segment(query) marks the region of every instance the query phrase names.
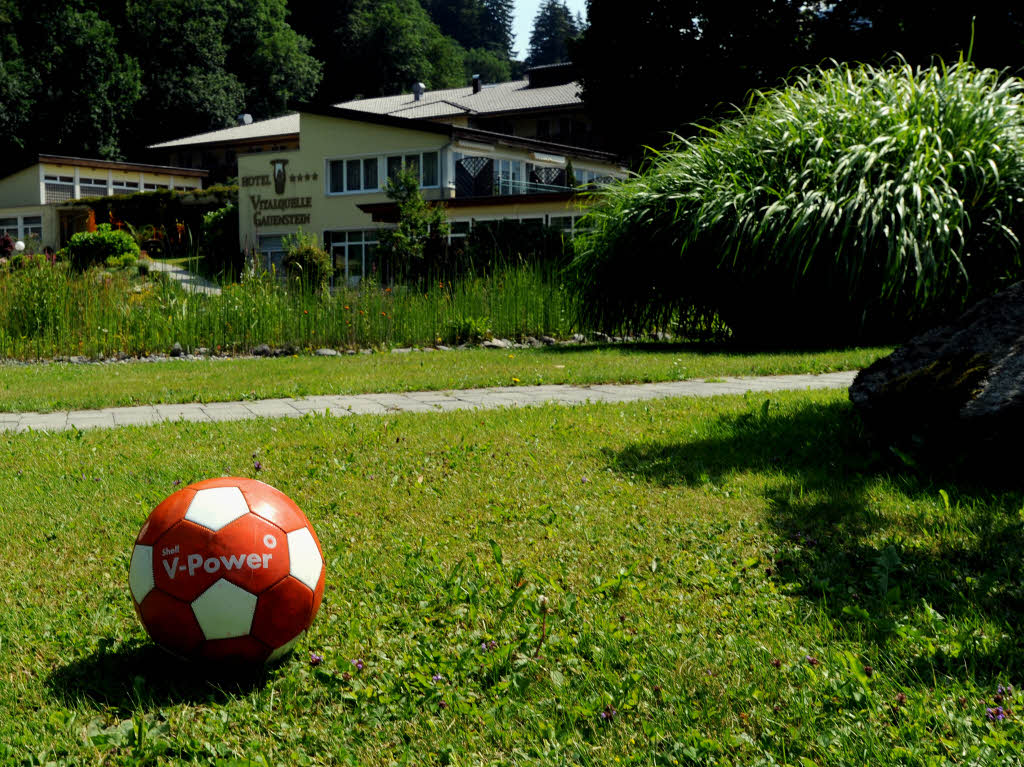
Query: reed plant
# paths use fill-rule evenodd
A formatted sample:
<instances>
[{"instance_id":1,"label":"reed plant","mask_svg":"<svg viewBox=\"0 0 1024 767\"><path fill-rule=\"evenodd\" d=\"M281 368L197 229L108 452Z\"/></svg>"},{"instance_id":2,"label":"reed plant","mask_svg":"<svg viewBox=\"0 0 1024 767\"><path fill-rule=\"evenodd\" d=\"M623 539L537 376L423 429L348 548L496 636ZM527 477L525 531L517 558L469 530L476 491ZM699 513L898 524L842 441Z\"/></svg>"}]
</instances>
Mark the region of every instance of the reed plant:
<instances>
[{"instance_id":1,"label":"reed plant","mask_svg":"<svg viewBox=\"0 0 1024 767\"><path fill-rule=\"evenodd\" d=\"M201 348L242 353L262 344L300 349L324 347L342 348L428 345L465 340L452 330L468 320L483 328L484 334L512 338L545 334L562 337L578 330L576 304L554 268L542 265L501 267L484 274L449 280L429 280L417 286L383 286L367 282L359 288L320 292L297 280L282 281L269 274L246 274L239 282L225 285L218 296L189 292L165 278L141 279L131 270L71 272L62 265L42 265L0 273L0 357L26 359L76 355L89 357L166 352L177 342L187 349Z\"/></svg>"},{"instance_id":2,"label":"reed plant","mask_svg":"<svg viewBox=\"0 0 1024 767\"><path fill-rule=\"evenodd\" d=\"M590 230L578 239L574 265L585 321L601 327L645 327L676 322L687 328L717 316L738 340L775 345L899 340L909 332L956 315L967 303L996 291L1020 276L1020 238L1024 224L1024 81L962 62L915 69L902 62L889 68L837 65L810 70L786 88L758 94L740 116L708 129L700 138L678 141L634 177L603 192L588 219Z\"/></svg>"}]
</instances>

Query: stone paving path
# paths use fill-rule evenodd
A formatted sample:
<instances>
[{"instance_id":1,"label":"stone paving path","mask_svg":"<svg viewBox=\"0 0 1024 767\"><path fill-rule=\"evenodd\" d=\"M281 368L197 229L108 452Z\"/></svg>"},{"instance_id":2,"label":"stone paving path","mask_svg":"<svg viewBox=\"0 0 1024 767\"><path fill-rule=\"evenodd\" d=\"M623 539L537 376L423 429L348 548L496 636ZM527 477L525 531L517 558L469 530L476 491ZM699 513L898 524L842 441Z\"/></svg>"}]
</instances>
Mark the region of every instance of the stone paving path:
<instances>
[{"instance_id":1,"label":"stone paving path","mask_svg":"<svg viewBox=\"0 0 1024 767\"><path fill-rule=\"evenodd\" d=\"M215 295L221 294L221 289L206 279L179 266L154 260L149 262L149 268L155 272L164 272L172 279L179 282L187 291Z\"/></svg>"},{"instance_id":2,"label":"stone paving path","mask_svg":"<svg viewBox=\"0 0 1024 767\"><path fill-rule=\"evenodd\" d=\"M357 414L381 415L400 412L430 412L555 404L583 404L591 402L627 402L674 397L707 397L725 394L811 389L846 388L852 383L856 370L819 375L792 375L714 379L642 384L551 385L352 395L324 395L295 398L230 402L166 404L46 413L0 413L0 431L52 431L156 424L167 421L218 422L258 418L300 417L308 413L342 416Z\"/></svg>"}]
</instances>

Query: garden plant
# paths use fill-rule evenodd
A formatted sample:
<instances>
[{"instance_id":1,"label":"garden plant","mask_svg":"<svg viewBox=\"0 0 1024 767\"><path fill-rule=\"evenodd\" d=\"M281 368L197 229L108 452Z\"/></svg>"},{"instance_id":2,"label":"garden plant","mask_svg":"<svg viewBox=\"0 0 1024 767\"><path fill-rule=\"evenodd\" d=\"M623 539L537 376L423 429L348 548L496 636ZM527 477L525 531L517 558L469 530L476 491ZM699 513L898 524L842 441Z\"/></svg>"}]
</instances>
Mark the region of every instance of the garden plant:
<instances>
[{"instance_id":1,"label":"garden plant","mask_svg":"<svg viewBox=\"0 0 1024 767\"><path fill-rule=\"evenodd\" d=\"M995 292L1020 276L1020 238L1024 231L1024 81L964 62L915 69L904 63L887 68L839 64L808 71L786 88L757 94L742 114L655 155L640 175L604 190L587 220L588 228L577 241L576 274L586 323L607 329L678 325L684 329L716 317L741 341L774 345L902 340L913 331L958 314L968 303Z\"/></svg>"}]
</instances>

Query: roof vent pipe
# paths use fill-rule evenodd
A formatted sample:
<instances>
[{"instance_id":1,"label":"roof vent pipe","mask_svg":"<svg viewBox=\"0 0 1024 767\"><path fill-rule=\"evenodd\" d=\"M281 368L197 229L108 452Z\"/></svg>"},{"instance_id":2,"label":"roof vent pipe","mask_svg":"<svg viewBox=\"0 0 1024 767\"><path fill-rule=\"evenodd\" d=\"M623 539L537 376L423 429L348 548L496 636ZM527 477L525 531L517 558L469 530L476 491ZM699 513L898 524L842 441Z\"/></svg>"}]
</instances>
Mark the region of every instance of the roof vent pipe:
<instances>
[{"instance_id":1,"label":"roof vent pipe","mask_svg":"<svg viewBox=\"0 0 1024 767\"><path fill-rule=\"evenodd\" d=\"M475 94L480 92L482 88L481 78L479 74L474 74L472 78L472 92Z\"/></svg>"},{"instance_id":2,"label":"roof vent pipe","mask_svg":"<svg viewBox=\"0 0 1024 767\"><path fill-rule=\"evenodd\" d=\"M424 83L420 82L415 82L412 87L415 102L416 101L420 101L426 89Z\"/></svg>"}]
</instances>

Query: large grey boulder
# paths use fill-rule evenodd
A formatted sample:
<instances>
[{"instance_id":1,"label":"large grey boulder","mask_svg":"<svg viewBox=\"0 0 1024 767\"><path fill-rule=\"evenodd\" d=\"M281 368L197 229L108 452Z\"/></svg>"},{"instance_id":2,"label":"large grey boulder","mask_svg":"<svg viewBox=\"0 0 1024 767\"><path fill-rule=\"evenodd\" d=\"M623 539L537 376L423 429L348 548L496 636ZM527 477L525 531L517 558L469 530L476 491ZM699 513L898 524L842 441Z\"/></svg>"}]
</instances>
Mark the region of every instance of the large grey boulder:
<instances>
[{"instance_id":1,"label":"large grey boulder","mask_svg":"<svg viewBox=\"0 0 1024 767\"><path fill-rule=\"evenodd\" d=\"M916 337L859 373L848 394L869 431L880 441L932 462L1001 472L1018 463L1024 427L1024 282L1020 282L992 297L979 302L951 324L937 327ZM1013 474L1024 476L1018 468Z\"/></svg>"}]
</instances>

